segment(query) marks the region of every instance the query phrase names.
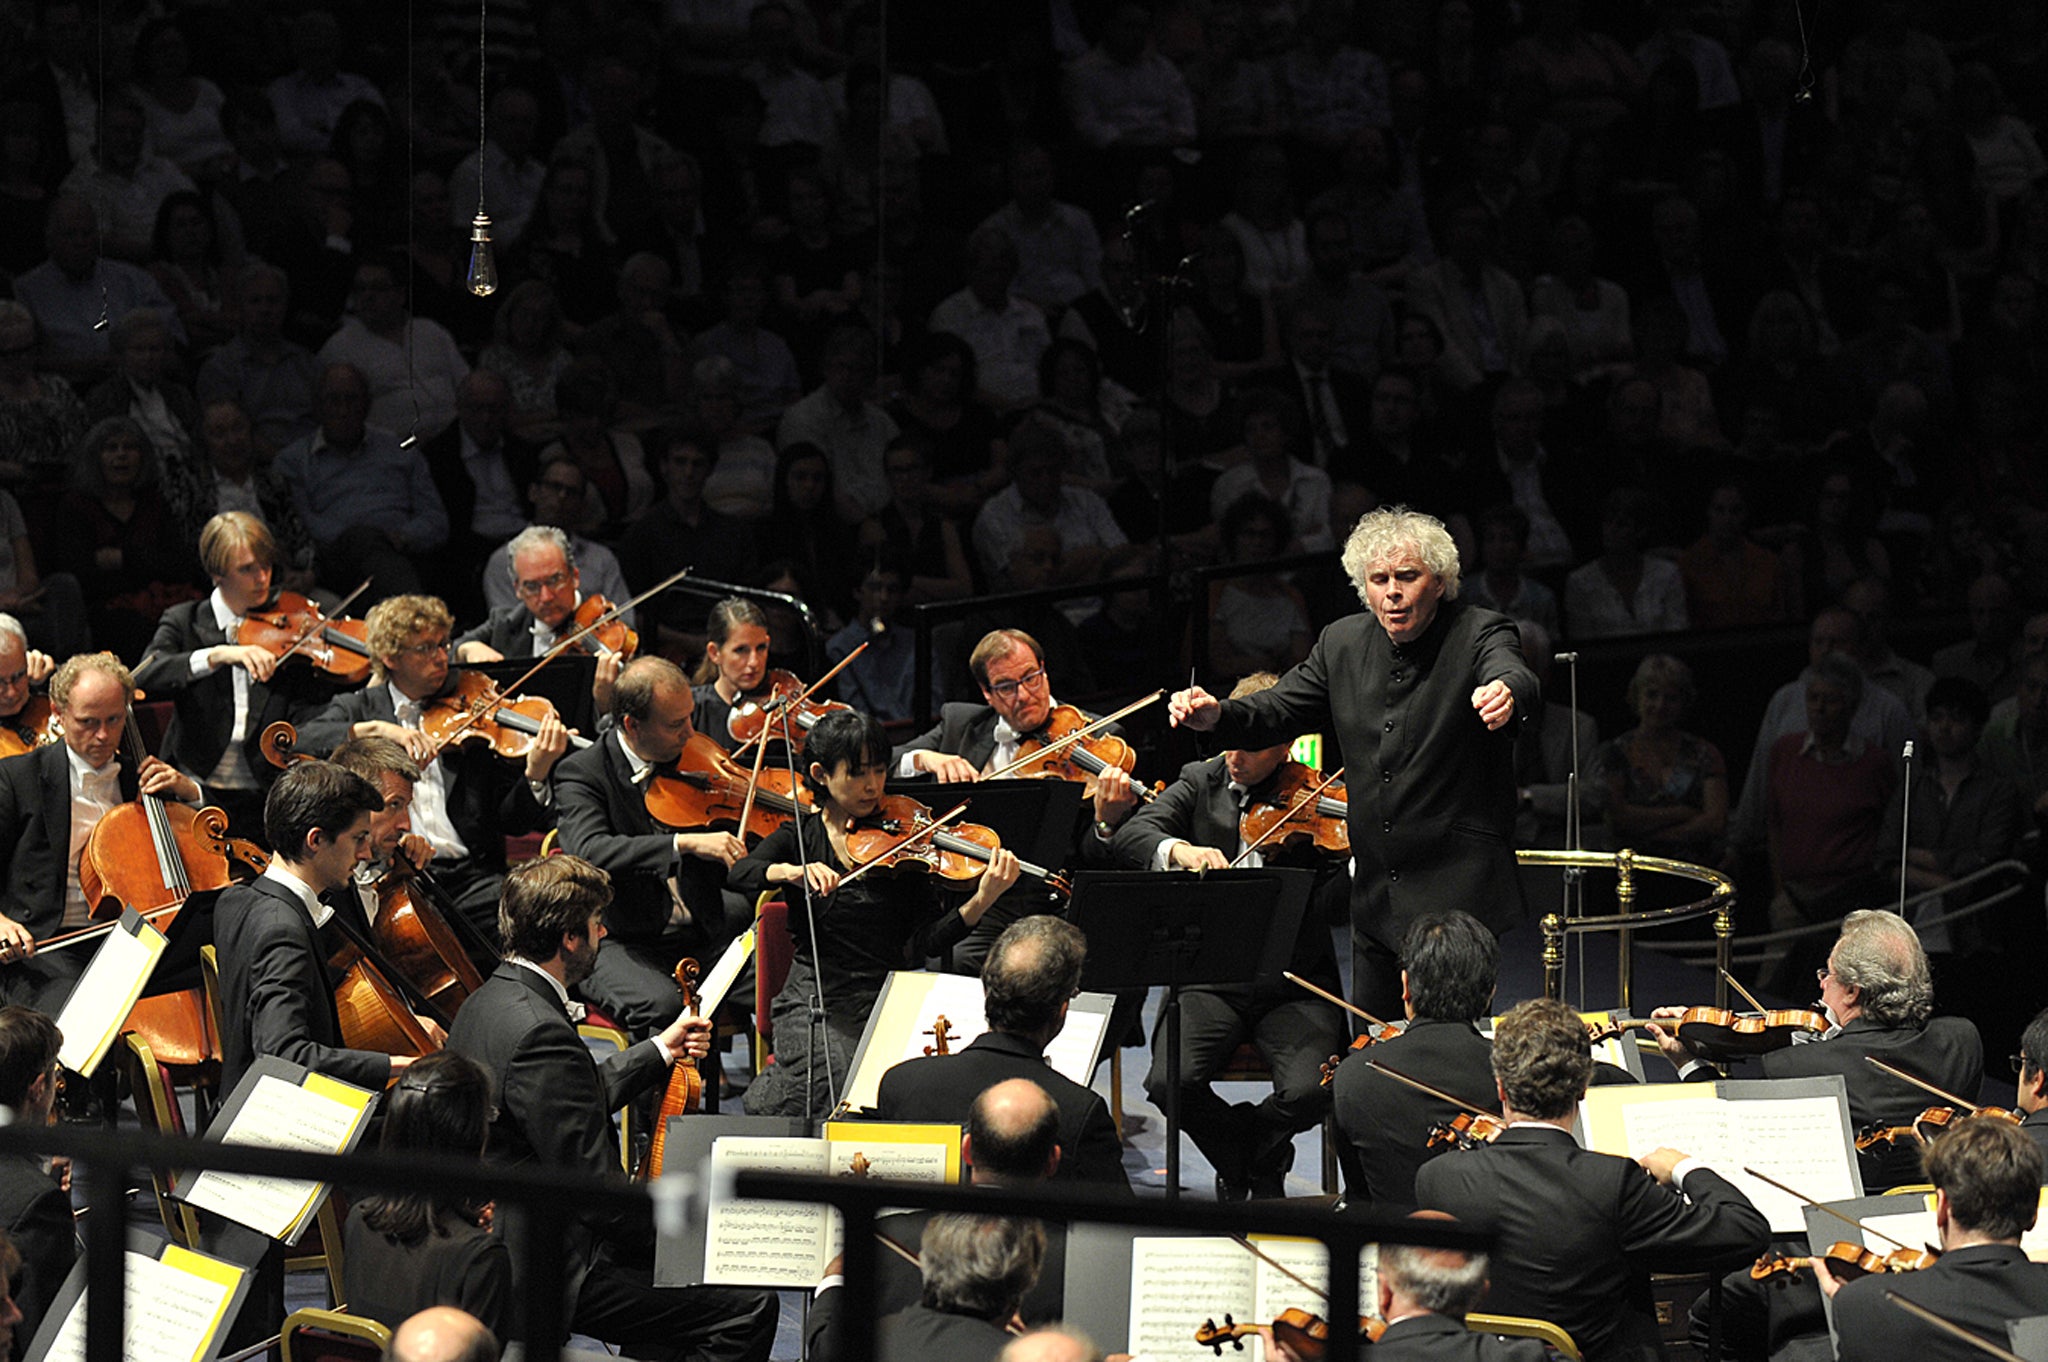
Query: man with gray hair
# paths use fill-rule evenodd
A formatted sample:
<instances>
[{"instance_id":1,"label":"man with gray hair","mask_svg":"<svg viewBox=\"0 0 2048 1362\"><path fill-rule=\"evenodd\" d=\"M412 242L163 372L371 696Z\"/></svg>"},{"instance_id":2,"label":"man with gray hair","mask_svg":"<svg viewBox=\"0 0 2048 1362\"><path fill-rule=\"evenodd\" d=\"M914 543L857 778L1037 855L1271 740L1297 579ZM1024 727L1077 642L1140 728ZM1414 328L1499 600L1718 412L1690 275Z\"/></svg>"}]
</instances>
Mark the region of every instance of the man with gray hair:
<instances>
[{"instance_id":1,"label":"man with gray hair","mask_svg":"<svg viewBox=\"0 0 2048 1362\"><path fill-rule=\"evenodd\" d=\"M454 644L458 661L476 662L539 657L581 628L574 621L585 595L576 547L567 531L552 524L535 524L521 531L495 553L486 568L487 583L496 568L500 584L509 581L516 600L493 610L483 622L458 637ZM609 708L613 687L626 658L617 651L602 652L593 638L589 650L597 655L591 690L595 714L603 715ZM619 594L601 593L616 606L626 599L622 580L613 587ZM563 467L551 462L543 479ZM616 559L610 561L616 575Z\"/></svg>"},{"instance_id":2,"label":"man with gray hair","mask_svg":"<svg viewBox=\"0 0 2048 1362\"><path fill-rule=\"evenodd\" d=\"M1379 1015L1395 1015L1401 1006L1398 947L1411 921L1431 909L1464 908L1497 934L1520 921L1524 908L1512 844L1517 798L1513 759L1516 726L1540 704L1539 683L1520 655L1516 624L1506 616L1459 601L1458 549L1440 520L1402 507L1382 507L1361 518L1345 546L1343 563L1368 610L1326 627L1307 659L1262 693L1222 702L1199 686L1174 694L1169 711L1172 723L1212 733L1224 748L1261 749L1313 731L1335 736L1350 765L1349 837L1353 854L1352 929L1354 1002Z\"/></svg>"},{"instance_id":3,"label":"man with gray hair","mask_svg":"<svg viewBox=\"0 0 2048 1362\"><path fill-rule=\"evenodd\" d=\"M1004 1327L1041 1272L1045 1246L1044 1228L1035 1220L993 1215L948 1214L935 1216L925 1231L920 1252L923 1284L922 1303L880 1320L878 1357L884 1362L922 1362L938 1356L965 1362L993 1359L1010 1340Z\"/></svg>"},{"instance_id":4,"label":"man with gray hair","mask_svg":"<svg viewBox=\"0 0 2048 1362\"><path fill-rule=\"evenodd\" d=\"M33 687L43 685L55 670L55 661L50 655L31 647L24 626L12 614L0 613L0 727L4 727L32 746L42 741L42 730L48 726L48 715L43 724L26 725L21 721Z\"/></svg>"},{"instance_id":5,"label":"man with gray hair","mask_svg":"<svg viewBox=\"0 0 2048 1362\"><path fill-rule=\"evenodd\" d=\"M1543 1362L1549 1355L1543 1344L1532 1339L1512 1339L1471 1332L1463 1318L1479 1307L1488 1287L1488 1257L1484 1254L1387 1243L1379 1251L1377 1277L1378 1308L1387 1328L1370 1355L1378 1362L1388 1355L1406 1362ZM1418 1211L1410 1218L1452 1221L1453 1217L1436 1211Z\"/></svg>"}]
</instances>

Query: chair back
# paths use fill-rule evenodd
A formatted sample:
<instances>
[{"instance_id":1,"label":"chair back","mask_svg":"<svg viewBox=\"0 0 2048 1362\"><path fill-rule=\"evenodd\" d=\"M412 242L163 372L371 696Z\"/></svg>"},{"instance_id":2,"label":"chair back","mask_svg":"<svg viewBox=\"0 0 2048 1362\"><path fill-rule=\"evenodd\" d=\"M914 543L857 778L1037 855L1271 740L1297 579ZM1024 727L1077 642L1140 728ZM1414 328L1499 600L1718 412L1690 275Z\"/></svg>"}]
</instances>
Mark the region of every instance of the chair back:
<instances>
[{"instance_id":1,"label":"chair back","mask_svg":"<svg viewBox=\"0 0 2048 1362\"><path fill-rule=\"evenodd\" d=\"M1582 1353L1566 1331L1551 1321L1531 1317L1473 1312L1464 1317L1469 1332L1536 1339L1569 1362L1581 1362Z\"/></svg>"},{"instance_id":2,"label":"chair back","mask_svg":"<svg viewBox=\"0 0 2048 1362\"><path fill-rule=\"evenodd\" d=\"M765 895L757 902L755 925L755 1017L757 1072L772 1051L773 1027L771 1012L773 1002L785 983L793 961L794 941L789 926L789 909L786 900Z\"/></svg>"},{"instance_id":3,"label":"chair back","mask_svg":"<svg viewBox=\"0 0 2048 1362\"><path fill-rule=\"evenodd\" d=\"M286 1318L280 1332L281 1362L379 1362L393 1332L377 1321L338 1310L308 1308L295 1311Z\"/></svg>"},{"instance_id":4,"label":"chair back","mask_svg":"<svg viewBox=\"0 0 2048 1362\"><path fill-rule=\"evenodd\" d=\"M607 1055L622 1052L632 1044L629 1037L623 1030L611 1025L587 1020L578 1024L577 1029L586 1046L600 1062ZM631 1110L632 1104L628 1103L613 1114L613 1122L619 1145L622 1168L630 1175L632 1168L631 1156L632 1142Z\"/></svg>"}]
</instances>

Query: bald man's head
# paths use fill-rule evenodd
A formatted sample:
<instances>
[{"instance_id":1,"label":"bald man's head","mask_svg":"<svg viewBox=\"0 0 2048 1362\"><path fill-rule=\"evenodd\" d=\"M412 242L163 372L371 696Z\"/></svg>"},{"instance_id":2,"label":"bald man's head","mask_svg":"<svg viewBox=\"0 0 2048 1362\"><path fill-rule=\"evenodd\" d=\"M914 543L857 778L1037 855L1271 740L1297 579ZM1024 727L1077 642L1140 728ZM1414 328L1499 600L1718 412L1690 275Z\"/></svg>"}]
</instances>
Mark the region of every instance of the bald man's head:
<instances>
[{"instance_id":1,"label":"bald man's head","mask_svg":"<svg viewBox=\"0 0 2048 1362\"><path fill-rule=\"evenodd\" d=\"M971 1108L966 1134L966 1151L974 1181L981 1183L1037 1182L1050 1177L1058 1165L1060 1153L1058 1142L1059 1110L1045 1089L1026 1078L1013 1078L982 1091Z\"/></svg>"},{"instance_id":2,"label":"bald man's head","mask_svg":"<svg viewBox=\"0 0 2048 1362\"><path fill-rule=\"evenodd\" d=\"M419 1312L406 1319L394 1333L385 1353L386 1362L497 1362L500 1346L490 1330L472 1315L454 1307L436 1306Z\"/></svg>"},{"instance_id":3,"label":"bald man's head","mask_svg":"<svg viewBox=\"0 0 2048 1362\"><path fill-rule=\"evenodd\" d=\"M1048 1328L1028 1332L1010 1342L999 1355L997 1362L1100 1362L1102 1355L1086 1336L1064 1328Z\"/></svg>"}]
</instances>

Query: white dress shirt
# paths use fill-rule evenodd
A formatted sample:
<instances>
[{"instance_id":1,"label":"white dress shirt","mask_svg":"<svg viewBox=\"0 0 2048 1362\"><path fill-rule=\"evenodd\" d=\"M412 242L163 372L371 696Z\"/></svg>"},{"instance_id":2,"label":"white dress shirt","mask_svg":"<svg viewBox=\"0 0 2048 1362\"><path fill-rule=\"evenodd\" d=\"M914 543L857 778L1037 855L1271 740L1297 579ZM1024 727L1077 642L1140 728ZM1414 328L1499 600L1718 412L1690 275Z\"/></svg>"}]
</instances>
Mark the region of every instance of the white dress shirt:
<instances>
[{"instance_id":1,"label":"white dress shirt","mask_svg":"<svg viewBox=\"0 0 2048 1362\"><path fill-rule=\"evenodd\" d=\"M447 776L442 762L438 758L421 764L421 774L414 788L414 797L410 812L414 830L429 842L437 859L460 859L469 853L448 812ZM392 692L398 723L406 728L421 729L422 705L394 688Z\"/></svg>"},{"instance_id":2,"label":"white dress shirt","mask_svg":"<svg viewBox=\"0 0 2048 1362\"><path fill-rule=\"evenodd\" d=\"M228 743L217 765L205 778L205 783L212 787L239 790L255 790L261 787L247 761L244 747L250 711L250 673L243 666L228 664L233 696L233 718ZM243 618L230 611L221 592L217 587L209 598L208 604L215 621L231 645ZM215 669L209 658L212 649L200 649L191 654L190 669L194 677L206 675Z\"/></svg>"},{"instance_id":3,"label":"white dress shirt","mask_svg":"<svg viewBox=\"0 0 2048 1362\"><path fill-rule=\"evenodd\" d=\"M333 916L333 909L321 900L311 887L291 871L282 857L273 856L264 870L262 878L280 885L289 890L306 910L315 929L323 928Z\"/></svg>"},{"instance_id":4,"label":"white dress shirt","mask_svg":"<svg viewBox=\"0 0 2048 1362\"><path fill-rule=\"evenodd\" d=\"M118 758L111 759L97 771L67 745L71 813L65 902L62 925L67 930L85 926L90 919L90 907L85 900L78 873L79 855L100 818L124 801L119 783L122 765Z\"/></svg>"}]
</instances>

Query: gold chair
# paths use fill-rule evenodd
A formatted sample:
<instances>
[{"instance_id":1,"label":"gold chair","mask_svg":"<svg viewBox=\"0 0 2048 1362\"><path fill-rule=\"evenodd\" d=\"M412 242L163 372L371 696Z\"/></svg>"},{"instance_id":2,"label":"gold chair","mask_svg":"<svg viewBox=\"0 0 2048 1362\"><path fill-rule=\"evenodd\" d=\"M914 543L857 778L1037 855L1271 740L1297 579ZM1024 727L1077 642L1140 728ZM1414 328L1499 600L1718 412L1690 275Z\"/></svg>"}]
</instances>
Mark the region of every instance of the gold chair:
<instances>
[{"instance_id":1,"label":"gold chair","mask_svg":"<svg viewBox=\"0 0 2048 1362\"><path fill-rule=\"evenodd\" d=\"M587 1047L598 1056L625 1051L631 1043L629 1036L623 1031L615 1027L586 1021L577 1025L577 1030ZM632 1171L632 1141L631 1118L632 1103L628 1103L617 1112L615 1117L622 1168L630 1175Z\"/></svg>"},{"instance_id":2,"label":"gold chair","mask_svg":"<svg viewBox=\"0 0 2048 1362\"><path fill-rule=\"evenodd\" d=\"M282 1362L379 1362L393 1332L377 1321L341 1311L308 1308L295 1311L283 1322L279 1338Z\"/></svg>"},{"instance_id":3,"label":"gold chair","mask_svg":"<svg viewBox=\"0 0 2048 1362\"><path fill-rule=\"evenodd\" d=\"M188 1133L167 1072L143 1038L133 1032L122 1035L120 1058L129 1080L142 1129L155 1134L184 1136ZM192 1209L175 1199L176 1189L172 1173L151 1169L151 1180L161 1221L172 1242L194 1249L199 1241L197 1218Z\"/></svg>"},{"instance_id":4,"label":"gold chair","mask_svg":"<svg viewBox=\"0 0 2048 1362\"><path fill-rule=\"evenodd\" d=\"M1465 1316L1465 1325L1470 1332L1536 1339L1571 1362L1580 1362L1582 1354L1567 1332L1553 1322L1531 1317L1474 1312Z\"/></svg>"}]
</instances>

